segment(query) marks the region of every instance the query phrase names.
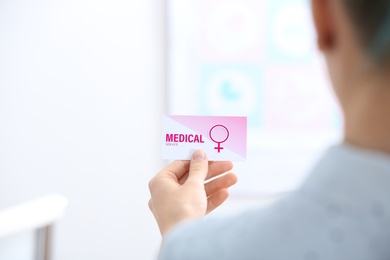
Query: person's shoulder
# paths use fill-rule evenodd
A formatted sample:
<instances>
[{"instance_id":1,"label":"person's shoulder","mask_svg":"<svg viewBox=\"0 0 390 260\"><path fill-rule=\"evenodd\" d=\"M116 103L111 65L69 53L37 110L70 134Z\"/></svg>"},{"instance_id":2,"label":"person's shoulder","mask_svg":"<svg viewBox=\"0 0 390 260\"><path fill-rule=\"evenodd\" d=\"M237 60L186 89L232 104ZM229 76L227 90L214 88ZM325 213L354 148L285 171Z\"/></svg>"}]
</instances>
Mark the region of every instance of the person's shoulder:
<instances>
[{"instance_id":1,"label":"person's shoulder","mask_svg":"<svg viewBox=\"0 0 390 260\"><path fill-rule=\"evenodd\" d=\"M160 255L159 259L170 259L168 260L183 259L214 259L221 258L221 253L227 252L229 247L231 248L242 232L245 232L253 221L260 213L258 209L251 209L237 214L224 217L208 217L195 221L183 222L172 229L163 239Z\"/></svg>"},{"instance_id":2,"label":"person's shoulder","mask_svg":"<svg viewBox=\"0 0 390 260\"><path fill-rule=\"evenodd\" d=\"M236 215L222 218L208 218L191 222L183 223L172 230L164 239L160 256L161 260L189 259L271 259L275 260L284 259L301 259L314 254L324 256L324 259L353 259L347 256L358 256L351 250L357 245L366 242L360 239L352 239L356 236L353 223L347 214L332 201L318 201L310 197L306 197L304 193L296 192L281 199L267 208L260 207L249 210ZM338 255L339 250L348 251L349 255L344 254ZM344 237L350 237L349 242L343 241Z\"/></svg>"},{"instance_id":3,"label":"person's shoulder","mask_svg":"<svg viewBox=\"0 0 390 260\"><path fill-rule=\"evenodd\" d=\"M295 225L301 216L297 215L291 209L295 207L291 204L300 204L299 200L293 195L291 195L266 207L261 206L252 208L237 214L224 217L211 217L196 221L182 223L171 230L164 238L160 254L160 259L168 259L172 260L181 259L256 259L261 255L278 251L278 237L282 235ZM273 240L276 244L268 243Z\"/></svg>"}]
</instances>

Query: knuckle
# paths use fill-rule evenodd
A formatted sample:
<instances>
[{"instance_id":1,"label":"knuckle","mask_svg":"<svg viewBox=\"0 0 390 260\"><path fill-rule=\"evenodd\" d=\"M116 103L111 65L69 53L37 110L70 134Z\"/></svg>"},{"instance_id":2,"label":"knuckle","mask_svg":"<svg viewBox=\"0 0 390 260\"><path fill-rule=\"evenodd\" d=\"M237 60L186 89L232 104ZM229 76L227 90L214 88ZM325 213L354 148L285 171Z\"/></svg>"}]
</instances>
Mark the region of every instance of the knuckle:
<instances>
[{"instance_id":1,"label":"knuckle","mask_svg":"<svg viewBox=\"0 0 390 260\"><path fill-rule=\"evenodd\" d=\"M154 178L150 180L148 184L149 190L153 190L155 186L155 179Z\"/></svg>"}]
</instances>

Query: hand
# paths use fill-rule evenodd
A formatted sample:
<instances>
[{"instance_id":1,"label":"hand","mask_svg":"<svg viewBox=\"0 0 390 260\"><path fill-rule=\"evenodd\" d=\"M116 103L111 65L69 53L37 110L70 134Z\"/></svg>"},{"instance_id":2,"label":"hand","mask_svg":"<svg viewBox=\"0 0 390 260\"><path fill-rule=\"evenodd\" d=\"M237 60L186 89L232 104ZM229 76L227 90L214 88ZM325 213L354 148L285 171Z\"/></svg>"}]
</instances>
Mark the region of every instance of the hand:
<instances>
[{"instance_id":1,"label":"hand","mask_svg":"<svg viewBox=\"0 0 390 260\"><path fill-rule=\"evenodd\" d=\"M153 214L160 229L161 234L165 234L171 227L184 220L194 219L203 217L210 212L219 206L229 197L228 188L237 182L237 178L235 174L231 173L226 174L207 182L207 180L218 176L232 169L233 165L231 162L208 162L206 154L201 151L196 151L193 156L191 161L175 161L170 164L153 178L149 183L151 198L149 202L149 207Z\"/></svg>"}]
</instances>

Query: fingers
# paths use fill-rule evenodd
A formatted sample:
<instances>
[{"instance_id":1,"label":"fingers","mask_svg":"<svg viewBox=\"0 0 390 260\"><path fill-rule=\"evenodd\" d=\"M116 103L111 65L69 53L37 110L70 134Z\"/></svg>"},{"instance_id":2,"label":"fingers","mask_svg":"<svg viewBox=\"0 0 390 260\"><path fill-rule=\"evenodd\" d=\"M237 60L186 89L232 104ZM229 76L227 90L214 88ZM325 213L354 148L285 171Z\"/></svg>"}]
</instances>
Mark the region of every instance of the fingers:
<instances>
[{"instance_id":1,"label":"fingers","mask_svg":"<svg viewBox=\"0 0 390 260\"><path fill-rule=\"evenodd\" d=\"M213 194L208 198L207 213L207 214L209 213L218 207L225 202L228 197L229 197L229 193L227 189L223 189Z\"/></svg>"},{"instance_id":2,"label":"fingers","mask_svg":"<svg viewBox=\"0 0 390 260\"><path fill-rule=\"evenodd\" d=\"M233 173L229 173L216 179L206 184L205 185L205 189L207 197L212 195L220 190L226 189L237 183L237 176Z\"/></svg>"},{"instance_id":3,"label":"fingers","mask_svg":"<svg viewBox=\"0 0 390 260\"><path fill-rule=\"evenodd\" d=\"M196 151L193 156L192 161L174 161L164 168L156 177L158 178L163 176L172 178L176 181L181 185L187 181L189 174L190 168L191 166L191 172L193 172L193 175L201 178L194 180L200 181L201 179L205 180L213 178L230 170L234 167L231 161L208 162L208 167L207 164L207 156L204 152ZM205 169L208 168L206 177L204 177Z\"/></svg>"},{"instance_id":4,"label":"fingers","mask_svg":"<svg viewBox=\"0 0 390 260\"><path fill-rule=\"evenodd\" d=\"M207 180L215 177L229 171L233 168L233 166L232 162L228 161L217 161L219 162L212 161L214 162L209 162L208 171L206 179ZM188 173L185 173L179 180L179 184L181 185L185 183L185 182L188 178Z\"/></svg>"},{"instance_id":5,"label":"fingers","mask_svg":"<svg viewBox=\"0 0 390 260\"><path fill-rule=\"evenodd\" d=\"M233 166L232 162L228 161L220 161L218 162L211 162L210 161L208 174L206 179L208 179L212 178L229 171L233 168Z\"/></svg>"},{"instance_id":6,"label":"fingers","mask_svg":"<svg viewBox=\"0 0 390 260\"><path fill-rule=\"evenodd\" d=\"M203 151L199 150L193 154L191 162L188 176L187 183L194 183L203 186L208 172L208 163L207 156Z\"/></svg>"}]
</instances>

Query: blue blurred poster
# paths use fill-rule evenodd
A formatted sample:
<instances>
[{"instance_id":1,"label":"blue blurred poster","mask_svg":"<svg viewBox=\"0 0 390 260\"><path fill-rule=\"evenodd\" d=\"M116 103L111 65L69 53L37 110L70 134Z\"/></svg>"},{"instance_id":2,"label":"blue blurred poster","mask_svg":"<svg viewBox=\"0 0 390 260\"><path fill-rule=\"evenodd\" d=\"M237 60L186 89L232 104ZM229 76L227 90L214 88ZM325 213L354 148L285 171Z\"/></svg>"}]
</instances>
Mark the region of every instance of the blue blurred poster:
<instances>
[{"instance_id":1,"label":"blue blurred poster","mask_svg":"<svg viewBox=\"0 0 390 260\"><path fill-rule=\"evenodd\" d=\"M199 84L200 88L199 97L199 110L202 114L225 115L246 115L248 118L248 125L251 127L260 127L262 122L262 105L264 102L260 99L264 96L262 70L261 66L251 65L203 65L200 70L199 77Z\"/></svg>"},{"instance_id":2,"label":"blue blurred poster","mask_svg":"<svg viewBox=\"0 0 390 260\"><path fill-rule=\"evenodd\" d=\"M305 0L170 0L169 5L169 36L168 56L169 60L168 77L169 81L167 101L169 113L176 114L203 115L235 115L248 116L248 162L240 167L245 174L242 186L235 188L241 193L255 194L259 192L272 193L294 189L305 178L305 173L312 163L327 146L340 138L341 126L340 114L333 96L325 67L316 47L314 30L312 25L309 2ZM260 158L265 160L259 165ZM257 172L252 171L256 166Z\"/></svg>"}]
</instances>

